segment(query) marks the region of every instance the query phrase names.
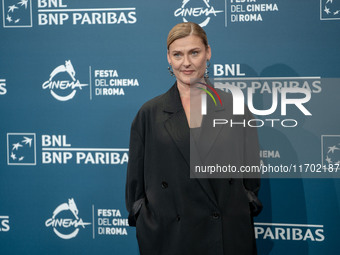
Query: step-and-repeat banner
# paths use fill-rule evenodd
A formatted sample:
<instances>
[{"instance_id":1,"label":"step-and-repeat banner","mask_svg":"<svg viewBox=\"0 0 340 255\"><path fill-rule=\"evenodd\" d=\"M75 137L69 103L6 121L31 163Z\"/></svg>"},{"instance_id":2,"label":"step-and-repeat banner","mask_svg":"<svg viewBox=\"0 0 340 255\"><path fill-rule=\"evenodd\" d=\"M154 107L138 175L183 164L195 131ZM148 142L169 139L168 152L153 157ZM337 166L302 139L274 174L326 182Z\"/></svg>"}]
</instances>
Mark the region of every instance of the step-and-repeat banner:
<instances>
[{"instance_id":1,"label":"step-and-repeat banner","mask_svg":"<svg viewBox=\"0 0 340 255\"><path fill-rule=\"evenodd\" d=\"M125 204L125 185L130 127L135 114L144 102L168 90L174 82L167 69L166 40L169 31L177 22L190 21L198 23L206 30L212 51L209 75L219 82L234 85L246 94L249 87L255 94L250 93L244 103L253 104L254 121L242 125L258 125L262 163L273 173L284 173L272 178L263 178L260 196L265 210L254 221L259 254L337 254L340 224L339 202L340 186L338 166L340 162L339 80L340 64L340 0L173 0L169 1L105 0L1 0L0 53L0 254L139 254L134 228L128 226ZM292 95L290 88L303 88Z\"/></svg>"}]
</instances>

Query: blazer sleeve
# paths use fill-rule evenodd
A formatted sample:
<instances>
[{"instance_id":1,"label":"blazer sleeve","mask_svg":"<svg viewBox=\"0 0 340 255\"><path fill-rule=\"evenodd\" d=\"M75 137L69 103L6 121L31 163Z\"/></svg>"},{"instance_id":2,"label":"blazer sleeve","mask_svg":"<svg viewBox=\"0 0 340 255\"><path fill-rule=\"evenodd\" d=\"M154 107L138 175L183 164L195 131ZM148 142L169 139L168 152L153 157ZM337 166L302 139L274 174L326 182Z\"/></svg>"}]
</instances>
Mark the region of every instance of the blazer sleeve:
<instances>
[{"instance_id":1,"label":"blazer sleeve","mask_svg":"<svg viewBox=\"0 0 340 255\"><path fill-rule=\"evenodd\" d=\"M130 226L135 226L139 211L145 199L144 184L144 150L145 152L144 143L144 132L143 121L138 113L132 124L131 129L130 137L129 154L129 158L127 170L126 187L126 191L125 195L126 201L126 206L129 213L128 221Z\"/></svg>"}]
</instances>

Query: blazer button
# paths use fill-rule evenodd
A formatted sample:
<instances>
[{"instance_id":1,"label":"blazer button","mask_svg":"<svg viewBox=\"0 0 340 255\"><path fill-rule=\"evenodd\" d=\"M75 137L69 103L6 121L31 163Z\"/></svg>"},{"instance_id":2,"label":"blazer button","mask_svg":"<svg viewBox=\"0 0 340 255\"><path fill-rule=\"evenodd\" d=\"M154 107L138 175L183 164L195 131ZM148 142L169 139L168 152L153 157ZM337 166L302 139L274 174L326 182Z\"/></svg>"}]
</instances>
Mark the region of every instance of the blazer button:
<instances>
[{"instance_id":1,"label":"blazer button","mask_svg":"<svg viewBox=\"0 0 340 255\"><path fill-rule=\"evenodd\" d=\"M168 188L168 183L163 181L161 185L162 188L164 189Z\"/></svg>"},{"instance_id":2,"label":"blazer button","mask_svg":"<svg viewBox=\"0 0 340 255\"><path fill-rule=\"evenodd\" d=\"M176 221L180 221L181 217L180 219L180 215L177 215L176 219L178 220Z\"/></svg>"},{"instance_id":3,"label":"blazer button","mask_svg":"<svg viewBox=\"0 0 340 255\"><path fill-rule=\"evenodd\" d=\"M220 218L220 214L218 212L214 212L212 213L212 217L214 220L218 220Z\"/></svg>"}]
</instances>

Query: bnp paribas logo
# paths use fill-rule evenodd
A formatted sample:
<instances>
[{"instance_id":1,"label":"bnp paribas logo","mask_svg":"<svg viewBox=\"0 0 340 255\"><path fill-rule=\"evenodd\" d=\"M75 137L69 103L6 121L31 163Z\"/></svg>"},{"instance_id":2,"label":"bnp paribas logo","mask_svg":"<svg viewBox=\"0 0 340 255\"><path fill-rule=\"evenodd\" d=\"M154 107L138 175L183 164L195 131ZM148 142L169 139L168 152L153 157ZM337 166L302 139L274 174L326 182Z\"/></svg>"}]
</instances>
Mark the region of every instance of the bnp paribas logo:
<instances>
[{"instance_id":1,"label":"bnp paribas logo","mask_svg":"<svg viewBox=\"0 0 340 255\"><path fill-rule=\"evenodd\" d=\"M321 146L322 154L322 165L325 167L336 170L337 172L340 168L340 135L323 135L321 136L321 140L322 148Z\"/></svg>"},{"instance_id":2,"label":"bnp paribas logo","mask_svg":"<svg viewBox=\"0 0 340 255\"><path fill-rule=\"evenodd\" d=\"M6 28L15 28L32 27L32 7L31 0L2 0L3 20L3 27Z\"/></svg>"},{"instance_id":3,"label":"bnp paribas logo","mask_svg":"<svg viewBox=\"0 0 340 255\"><path fill-rule=\"evenodd\" d=\"M320 0L320 20L340 20L340 0Z\"/></svg>"},{"instance_id":4,"label":"bnp paribas logo","mask_svg":"<svg viewBox=\"0 0 340 255\"><path fill-rule=\"evenodd\" d=\"M7 161L8 165L36 165L36 137L35 133L7 133Z\"/></svg>"}]
</instances>

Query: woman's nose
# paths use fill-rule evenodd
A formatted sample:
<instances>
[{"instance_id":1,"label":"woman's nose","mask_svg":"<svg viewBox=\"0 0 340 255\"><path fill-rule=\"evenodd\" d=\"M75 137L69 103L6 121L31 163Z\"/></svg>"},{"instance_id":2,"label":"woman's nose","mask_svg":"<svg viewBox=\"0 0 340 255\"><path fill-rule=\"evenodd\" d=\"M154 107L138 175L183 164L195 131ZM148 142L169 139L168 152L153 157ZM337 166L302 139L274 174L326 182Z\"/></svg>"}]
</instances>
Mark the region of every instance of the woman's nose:
<instances>
[{"instance_id":1,"label":"woman's nose","mask_svg":"<svg viewBox=\"0 0 340 255\"><path fill-rule=\"evenodd\" d=\"M185 55L183 61L183 65L187 67L190 66L191 62L190 64L190 60L189 57Z\"/></svg>"}]
</instances>

